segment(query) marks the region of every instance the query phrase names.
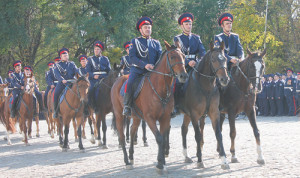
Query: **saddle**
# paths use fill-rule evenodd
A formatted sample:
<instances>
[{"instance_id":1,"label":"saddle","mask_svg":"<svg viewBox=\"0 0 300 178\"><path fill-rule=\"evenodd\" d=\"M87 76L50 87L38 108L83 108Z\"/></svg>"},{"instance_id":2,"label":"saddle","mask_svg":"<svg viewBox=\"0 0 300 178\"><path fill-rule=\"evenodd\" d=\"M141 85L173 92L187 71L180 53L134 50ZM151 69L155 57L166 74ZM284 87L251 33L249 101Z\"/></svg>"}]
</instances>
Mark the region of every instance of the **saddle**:
<instances>
[{"instance_id":1,"label":"saddle","mask_svg":"<svg viewBox=\"0 0 300 178\"><path fill-rule=\"evenodd\" d=\"M16 107L16 111L18 111L20 109L21 103L21 98L23 95L22 91L17 97L16 99L17 99ZM12 109L13 97L12 95L9 100L9 108ZM37 96L33 95L34 103L34 107L36 107L36 97Z\"/></svg>"},{"instance_id":2,"label":"saddle","mask_svg":"<svg viewBox=\"0 0 300 178\"><path fill-rule=\"evenodd\" d=\"M132 87L132 91L134 92L130 93L131 97L132 95L134 100L137 98L143 87L146 76L147 75L143 75L143 76L137 78L133 84ZM124 97L125 93L125 87L127 83L128 80L126 80L123 84L120 91L120 95Z\"/></svg>"}]
</instances>

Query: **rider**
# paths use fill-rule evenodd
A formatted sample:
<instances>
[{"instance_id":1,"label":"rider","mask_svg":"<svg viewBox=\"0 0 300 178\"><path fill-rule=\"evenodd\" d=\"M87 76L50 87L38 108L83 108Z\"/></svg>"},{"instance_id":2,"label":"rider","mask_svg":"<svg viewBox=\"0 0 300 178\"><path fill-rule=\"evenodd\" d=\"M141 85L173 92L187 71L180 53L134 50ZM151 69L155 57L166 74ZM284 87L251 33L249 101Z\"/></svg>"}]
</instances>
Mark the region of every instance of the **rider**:
<instances>
[{"instance_id":1,"label":"rider","mask_svg":"<svg viewBox=\"0 0 300 178\"><path fill-rule=\"evenodd\" d=\"M231 32L232 28L233 19L233 15L229 13L224 13L219 17L218 22L219 26L221 26L223 30L223 32L215 36L215 46L220 46L222 40L225 44L225 48L224 50L227 61L228 71L230 71L231 65L236 63L244 59L244 55L243 48L240 42L239 35Z\"/></svg>"},{"instance_id":2,"label":"rider","mask_svg":"<svg viewBox=\"0 0 300 178\"><path fill-rule=\"evenodd\" d=\"M52 69L51 71L52 67L53 69L54 63L55 62L51 61L49 63L48 61L48 65L47 63L49 70L45 73L45 77L47 85L47 86L44 97L44 103L46 109L47 107L47 99L48 93L50 90L51 89L55 87L53 80Z\"/></svg>"},{"instance_id":3,"label":"rider","mask_svg":"<svg viewBox=\"0 0 300 178\"><path fill-rule=\"evenodd\" d=\"M286 83L285 81L284 89L284 93L288 107L288 116L294 116L296 112L295 99L294 94L295 96L296 86L296 80L297 79L293 78L293 70L291 68L287 68L286 70L287 74Z\"/></svg>"},{"instance_id":4,"label":"rider","mask_svg":"<svg viewBox=\"0 0 300 178\"><path fill-rule=\"evenodd\" d=\"M86 75L87 73L86 67L87 61L87 56L85 55L80 55L78 58L81 65L81 67L79 69L82 75ZM87 102L84 106L84 113L85 117L89 116L89 112Z\"/></svg>"},{"instance_id":5,"label":"rider","mask_svg":"<svg viewBox=\"0 0 300 178\"><path fill-rule=\"evenodd\" d=\"M124 69L120 72L124 75L126 75L130 73L130 68L132 63L131 62L129 58L129 49L131 45L132 45L130 41L126 42L125 42L123 46L126 51L127 55L123 56L122 56L120 64L120 67Z\"/></svg>"},{"instance_id":6,"label":"rider","mask_svg":"<svg viewBox=\"0 0 300 178\"><path fill-rule=\"evenodd\" d=\"M162 50L161 46L159 41L151 38L152 26L152 20L148 17L144 16L146 17L142 17L137 21L136 28L141 34L141 37L135 38L131 40L132 45L130 46L129 53L129 57L132 64L130 70L130 74L127 83L125 87L124 104L123 115L130 116L131 114L131 105L132 85L135 80L144 74L149 70L154 69L154 66L161 56Z\"/></svg>"},{"instance_id":7,"label":"rider","mask_svg":"<svg viewBox=\"0 0 300 178\"><path fill-rule=\"evenodd\" d=\"M174 37L174 42L175 44L179 42L179 43L182 53L184 53L186 58L185 60L186 68L187 72L189 73L194 66L195 66L197 62L201 60L206 53L206 51L203 45L199 35L193 34L192 31L192 26L194 19L194 18L193 14L189 13L183 13L178 19L178 23L180 26L182 30L182 34L178 35ZM179 113L178 108L178 100L181 94L183 83L179 83L178 79L176 79L175 86L175 94L174 92L175 100L175 104L173 112L171 113L171 117L175 117Z\"/></svg>"},{"instance_id":8,"label":"rider","mask_svg":"<svg viewBox=\"0 0 300 178\"><path fill-rule=\"evenodd\" d=\"M80 73L80 72L76 65L73 61L69 61L69 50L66 48L61 48L58 53L61 59L61 60L59 63L55 64L54 73L55 76L58 81L58 82L55 88L54 97L54 111L53 118L57 118L59 110L58 104L58 100L61 93L65 88L68 82L67 80L74 79L75 75L75 74Z\"/></svg>"},{"instance_id":9,"label":"rider","mask_svg":"<svg viewBox=\"0 0 300 178\"><path fill-rule=\"evenodd\" d=\"M21 72L22 66L21 67L22 62L19 60L18 60L14 62L13 65L15 72L11 75L13 76L12 83L12 84L14 88L12 92L13 96L12 106L11 109L11 113L10 117L13 118L15 118L16 106L18 99L18 97L20 93L20 91L24 89L24 83L23 78L24 80L24 75L22 71Z\"/></svg>"},{"instance_id":10,"label":"rider","mask_svg":"<svg viewBox=\"0 0 300 178\"><path fill-rule=\"evenodd\" d=\"M44 109L43 105L42 94L38 91L37 86L38 85L35 85L34 92L35 95L38 101L39 105L39 116L41 120L44 116L43 113ZM32 75L33 75L33 70L31 66L25 66L24 68L24 72L25 76L29 76L28 77ZM36 114L36 110L34 108L34 115Z\"/></svg>"},{"instance_id":11,"label":"rider","mask_svg":"<svg viewBox=\"0 0 300 178\"><path fill-rule=\"evenodd\" d=\"M11 93L13 88L12 81L13 77L12 74L14 71L10 69L7 73L8 75L8 77L4 79L4 83L7 84L8 84L8 88L9 92L7 96Z\"/></svg>"},{"instance_id":12,"label":"rider","mask_svg":"<svg viewBox=\"0 0 300 178\"><path fill-rule=\"evenodd\" d=\"M89 86L88 97L88 102L91 107L95 110L96 110L95 105L96 107L95 103L96 93L98 93L98 87L95 86L95 84L108 75L109 72L111 68L109 59L105 56L102 56L102 52L103 52L105 47L103 43L100 41L96 41L94 44L94 56L88 57L87 62L86 69L89 74L90 88Z\"/></svg>"}]
</instances>

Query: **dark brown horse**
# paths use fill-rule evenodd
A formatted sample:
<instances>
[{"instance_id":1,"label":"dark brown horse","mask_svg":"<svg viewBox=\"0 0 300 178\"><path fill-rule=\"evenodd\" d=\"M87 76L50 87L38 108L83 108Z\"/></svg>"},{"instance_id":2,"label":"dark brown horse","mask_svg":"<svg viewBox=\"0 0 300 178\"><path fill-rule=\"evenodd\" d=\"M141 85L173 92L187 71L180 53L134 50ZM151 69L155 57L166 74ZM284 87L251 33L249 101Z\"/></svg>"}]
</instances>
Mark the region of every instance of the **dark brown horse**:
<instances>
[{"instance_id":1,"label":"dark brown horse","mask_svg":"<svg viewBox=\"0 0 300 178\"><path fill-rule=\"evenodd\" d=\"M58 125L59 129L58 128L59 136L60 146L62 146L62 151L67 151L69 147L68 143L69 125L72 119L76 117L77 128L75 128L77 131L79 139L79 146L78 146L81 151L84 151L84 148L82 144L82 134L81 129L84 118L83 113L84 105L87 101L87 90L89 86L89 82L87 78L88 77L88 73L87 76L81 76L77 75L77 80L73 83L72 87L68 89L64 97L64 98L59 106L60 108ZM64 126L64 141L62 138L62 130ZM66 87L70 87L67 84Z\"/></svg>"},{"instance_id":2,"label":"dark brown horse","mask_svg":"<svg viewBox=\"0 0 300 178\"><path fill-rule=\"evenodd\" d=\"M28 142L28 137L31 133L32 124L33 116L34 99L33 96L34 90L36 83L35 79L32 74L29 77L25 76L24 81L24 88L21 92L19 97L20 107L17 113L16 114L16 118L19 118L19 123L20 129L23 134L24 138L23 140L25 144L26 145L30 145ZM14 119L10 118L10 109L9 105L11 94L10 97L7 97L5 102L4 109L4 115L6 122L7 137L7 142L10 146L11 142L9 134L9 133L15 131L14 124L16 123L16 119Z\"/></svg>"},{"instance_id":3,"label":"dark brown horse","mask_svg":"<svg viewBox=\"0 0 300 178\"><path fill-rule=\"evenodd\" d=\"M217 77L222 86L226 86L229 82L229 78L227 74L227 67L226 58L224 55L224 44L223 42L219 48L214 48L213 42L210 45L210 52L209 50L200 62L199 62L191 73L185 90L182 97L179 97L179 107L180 111L184 113L184 120L182 126L183 152L185 158L185 162L192 162L187 153L186 135L187 135L189 122L190 123L191 121L194 128L195 134L195 139L197 143L197 159L198 157L197 166L199 168L203 168L204 166L202 159L201 144L201 133L199 127L199 119L205 120L204 119L207 114L210 117L217 141L220 146L220 150L219 155L221 159L221 167L224 169L230 169L228 164L223 146L221 130L219 105L220 96L216 82Z\"/></svg>"},{"instance_id":4,"label":"dark brown horse","mask_svg":"<svg viewBox=\"0 0 300 178\"><path fill-rule=\"evenodd\" d=\"M256 113L255 106L256 94L262 90L261 79L264 72L265 65L263 57L266 53L265 49L260 55L258 52L252 53L247 49L248 54L247 58L235 66L232 67L231 72L231 79L227 87L220 90L220 94L221 124L222 125L225 119L225 113L227 113L230 127L230 131L231 145L230 151L232 155L231 162L238 162L237 158L235 154L235 140L236 134L235 121L236 115L241 112L245 112L248 118L253 130L254 135L256 139L258 158L257 160L258 164L265 164L260 143L260 134L256 122ZM204 126L204 119L201 123L201 131L203 134ZM218 145L216 150L220 151Z\"/></svg>"},{"instance_id":5,"label":"dark brown horse","mask_svg":"<svg viewBox=\"0 0 300 178\"><path fill-rule=\"evenodd\" d=\"M134 149L134 138L142 117L145 120L155 137L159 148L158 153L158 162L157 167L159 173L163 173L165 162L165 140L167 139L168 131L170 127L170 115L174 105L174 99L172 96L172 83L174 78L177 77L181 83L187 80L188 76L184 67L184 56L179 48L171 46L165 41L166 51L161 56L159 62L158 61L155 68L152 72L144 74L146 75L143 87L141 91L133 104L134 106L132 109L133 123L130 131L131 135L129 154L130 163L129 161L125 145L124 124L124 118L122 114L123 106L123 98L120 94L120 90L124 82L127 80L128 76L122 76L113 85L111 94L111 98L113 106L116 125L115 131L117 129L119 136L119 141L121 144L124 155L124 160L127 169L133 169L132 165L134 161L133 157ZM156 123L158 121L160 125L160 130L158 130Z\"/></svg>"}]
</instances>

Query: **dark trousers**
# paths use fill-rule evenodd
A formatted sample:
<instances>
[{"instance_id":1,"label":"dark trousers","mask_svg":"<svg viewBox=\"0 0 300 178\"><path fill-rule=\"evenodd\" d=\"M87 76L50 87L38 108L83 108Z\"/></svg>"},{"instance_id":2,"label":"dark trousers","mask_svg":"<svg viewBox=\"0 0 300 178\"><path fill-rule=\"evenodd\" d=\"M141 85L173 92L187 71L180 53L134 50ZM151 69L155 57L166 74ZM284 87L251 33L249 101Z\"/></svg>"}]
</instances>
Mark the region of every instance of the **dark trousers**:
<instances>
[{"instance_id":1,"label":"dark trousers","mask_svg":"<svg viewBox=\"0 0 300 178\"><path fill-rule=\"evenodd\" d=\"M277 108L277 115L279 116L283 116L284 114L283 98L284 97L280 97L280 99L276 98L275 101Z\"/></svg>"},{"instance_id":2,"label":"dark trousers","mask_svg":"<svg viewBox=\"0 0 300 178\"><path fill-rule=\"evenodd\" d=\"M264 107L263 114L264 116L268 116L269 114L269 103L267 99L265 99L267 98L263 99L263 109Z\"/></svg>"},{"instance_id":3,"label":"dark trousers","mask_svg":"<svg viewBox=\"0 0 300 178\"><path fill-rule=\"evenodd\" d=\"M257 98L257 102L258 110L260 114L260 115L264 115L264 101L263 100L265 99L261 98Z\"/></svg>"},{"instance_id":4,"label":"dark trousers","mask_svg":"<svg viewBox=\"0 0 300 178\"><path fill-rule=\"evenodd\" d=\"M134 82L137 78L142 77L143 74L135 73L136 72L131 72L128 79L127 83L125 87L125 93L132 94L133 91L132 86Z\"/></svg>"},{"instance_id":5,"label":"dark trousers","mask_svg":"<svg viewBox=\"0 0 300 178\"><path fill-rule=\"evenodd\" d=\"M16 88L12 90L13 99L12 104L12 109L17 109L15 108L16 106L16 102L18 101L18 97L20 94L21 89L18 89Z\"/></svg>"},{"instance_id":6,"label":"dark trousers","mask_svg":"<svg viewBox=\"0 0 300 178\"><path fill-rule=\"evenodd\" d=\"M293 95L286 95L285 97L287 102L288 108L288 115L290 116L294 116L295 114L296 109L295 106L295 101Z\"/></svg>"},{"instance_id":7,"label":"dark trousers","mask_svg":"<svg viewBox=\"0 0 300 178\"><path fill-rule=\"evenodd\" d=\"M54 107L55 111L57 108L56 108L58 104L59 97L64 89L65 89L66 86L61 82L59 82L56 87L55 89L54 96L54 103L55 109Z\"/></svg>"},{"instance_id":8,"label":"dark trousers","mask_svg":"<svg viewBox=\"0 0 300 178\"><path fill-rule=\"evenodd\" d=\"M47 109L47 97L49 92L51 88L50 86L47 86L44 97L44 104Z\"/></svg>"},{"instance_id":9,"label":"dark trousers","mask_svg":"<svg viewBox=\"0 0 300 178\"><path fill-rule=\"evenodd\" d=\"M272 98L268 99L269 104L270 108L270 114L271 116L275 116L276 114L276 108L275 99L270 99Z\"/></svg>"},{"instance_id":10,"label":"dark trousers","mask_svg":"<svg viewBox=\"0 0 300 178\"><path fill-rule=\"evenodd\" d=\"M39 104L39 112L42 112L43 110L43 105L42 94L36 89L35 88L34 92Z\"/></svg>"}]
</instances>

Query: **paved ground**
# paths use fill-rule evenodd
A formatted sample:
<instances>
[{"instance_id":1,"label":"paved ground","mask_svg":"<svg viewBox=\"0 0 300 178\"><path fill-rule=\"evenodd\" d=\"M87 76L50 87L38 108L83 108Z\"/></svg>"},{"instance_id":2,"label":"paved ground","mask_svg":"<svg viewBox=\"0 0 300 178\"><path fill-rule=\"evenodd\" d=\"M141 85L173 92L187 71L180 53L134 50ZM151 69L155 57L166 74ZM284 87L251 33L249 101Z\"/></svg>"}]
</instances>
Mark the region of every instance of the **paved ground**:
<instances>
[{"instance_id":1,"label":"paved ground","mask_svg":"<svg viewBox=\"0 0 300 178\"><path fill-rule=\"evenodd\" d=\"M51 139L47 132L47 125L45 121L40 121L41 133L41 138L32 137L29 141L32 146L26 146L21 142L22 136L18 133L11 136L13 145L9 146L3 139L5 132L3 125L0 125L0 177L109 177L113 176L132 177L157 177L155 166L157 155L157 146L152 133L147 127L149 147L143 147L141 133L141 128L139 131L139 142L135 149L135 164L133 170L124 170L123 152L118 149L117 137L113 135L113 131L110 129L111 117L108 118L108 143L109 149L103 149L89 142L90 134L86 133L88 138L83 141L86 152L81 154L78 149L78 143L74 143L73 129L71 129L70 145L71 149L67 152L62 152L58 144L58 138ZM240 163L230 163L230 170L221 170L220 161L215 150L216 146L216 142L211 125L208 119L206 125L204 138L205 142L203 153L203 158L206 168L202 169L196 169L196 163L186 164L182 155L181 134L180 128L183 116L179 116L172 120L172 128L170 136L171 149L169 158L166 159L168 172L164 177L206 177L210 176L227 177L231 176L236 177L300 177L300 117L257 117L258 125L261 132L261 137L262 147L266 163L263 167L256 163L257 157L255 139L250 125L248 121L242 119L237 121L236 153ZM195 151L194 131L190 125L188 136L188 151L193 160L196 161ZM225 150L230 159L230 151L229 126L227 120L224 124L223 135ZM35 135L35 124L34 127L33 135Z\"/></svg>"}]
</instances>

